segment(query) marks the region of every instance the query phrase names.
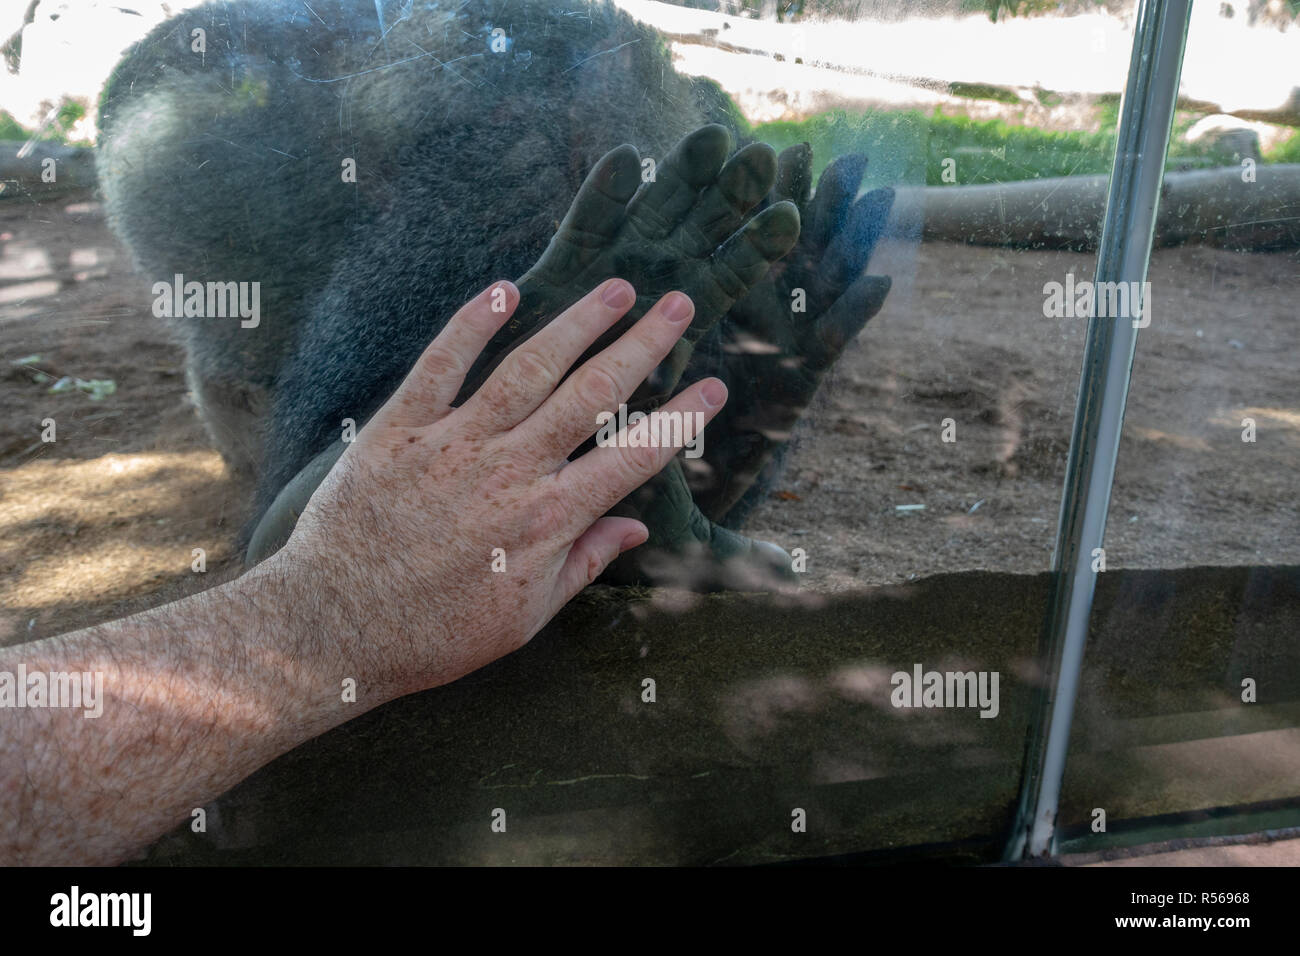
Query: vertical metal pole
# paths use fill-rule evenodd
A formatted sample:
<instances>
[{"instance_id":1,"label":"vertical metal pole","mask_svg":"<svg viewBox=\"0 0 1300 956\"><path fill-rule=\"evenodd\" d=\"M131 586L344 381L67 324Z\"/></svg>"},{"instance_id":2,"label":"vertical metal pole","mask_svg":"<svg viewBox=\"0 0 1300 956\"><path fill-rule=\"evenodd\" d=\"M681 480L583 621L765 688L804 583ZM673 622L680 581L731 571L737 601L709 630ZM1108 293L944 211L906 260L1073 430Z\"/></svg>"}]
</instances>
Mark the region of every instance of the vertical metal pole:
<instances>
[{"instance_id":1,"label":"vertical metal pole","mask_svg":"<svg viewBox=\"0 0 1300 956\"><path fill-rule=\"evenodd\" d=\"M1190 14L1191 0L1140 0L1097 264L1093 313L1089 324L1055 548L1051 594L1040 650L1043 678L1028 744L1017 816L1005 856L1009 860L1050 855L1054 848L1056 819L1077 690L1095 590L1094 551L1102 545L1139 324L1149 321L1151 307L1144 294L1140 311L1129 301L1130 315L1105 315L1105 283L1123 283L1130 289L1144 289Z\"/></svg>"}]
</instances>

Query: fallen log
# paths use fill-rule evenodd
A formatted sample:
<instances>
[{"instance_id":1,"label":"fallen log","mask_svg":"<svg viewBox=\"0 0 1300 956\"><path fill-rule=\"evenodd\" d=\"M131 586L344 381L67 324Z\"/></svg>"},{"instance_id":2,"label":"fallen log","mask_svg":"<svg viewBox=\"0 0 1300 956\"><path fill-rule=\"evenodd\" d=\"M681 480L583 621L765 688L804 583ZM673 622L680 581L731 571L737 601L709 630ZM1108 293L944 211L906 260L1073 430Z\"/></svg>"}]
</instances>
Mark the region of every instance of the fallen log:
<instances>
[{"instance_id":1,"label":"fallen log","mask_svg":"<svg viewBox=\"0 0 1300 956\"><path fill-rule=\"evenodd\" d=\"M65 190L92 187L96 184L93 149L63 145L56 142L38 141L29 143L21 141L0 141L0 199L32 197L40 198Z\"/></svg>"},{"instance_id":2,"label":"fallen log","mask_svg":"<svg viewBox=\"0 0 1300 956\"><path fill-rule=\"evenodd\" d=\"M889 228L894 235L989 245L1033 246L1094 249L1099 239L1107 195L1108 175L1051 178L986 185L899 187ZM1246 178L1244 166L1166 173L1155 229L1155 244L1162 247L1194 241L1241 250L1259 251L1300 246L1300 164L1257 165Z\"/></svg>"}]
</instances>

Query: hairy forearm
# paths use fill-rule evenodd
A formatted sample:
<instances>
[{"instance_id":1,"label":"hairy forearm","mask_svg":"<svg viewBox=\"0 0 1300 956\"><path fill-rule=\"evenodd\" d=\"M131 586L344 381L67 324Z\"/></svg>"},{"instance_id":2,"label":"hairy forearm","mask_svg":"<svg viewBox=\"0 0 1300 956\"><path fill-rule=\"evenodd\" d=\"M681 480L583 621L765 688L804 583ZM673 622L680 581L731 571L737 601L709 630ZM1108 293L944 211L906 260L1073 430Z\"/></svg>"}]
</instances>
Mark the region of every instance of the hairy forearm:
<instances>
[{"instance_id":1,"label":"hairy forearm","mask_svg":"<svg viewBox=\"0 0 1300 956\"><path fill-rule=\"evenodd\" d=\"M642 523L606 513L670 463L680 446L656 443L604 448L570 459L612 399L626 399L672 349L689 325L694 307L681 293L664 297L627 333L561 385L561 375L598 336L630 311L636 292L624 281L610 279L517 349L463 407L451 407L465 370L504 322L518 293L508 282L485 289L449 321L386 405L368 422L311 496L286 546L237 581L124 620L0 651L0 704L16 672L93 676L94 702L80 708L0 705L0 863L112 863L126 859L272 759L338 724L397 696L449 683L524 646L564 604L600 574L621 553L648 539ZM684 389L665 406L665 414L713 417L727 399L724 384L713 378ZM509 570L488 565L504 555L509 545Z\"/></svg>"},{"instance_id":2,"label":"hairy forearm","mask_svg":"<svg viewBox=\"0 0 1300 956\"><path fill-rule=\"evenodd\" d=\"M277 756L385 699L383 695L360 688L356 705L341 702L341 682L351 669L343 652L350 623L337 617L319 579L284 573L284 561L271 560L241 578L184 600L104 625L0 651L0 673L75 672L102 676L102 714L91 718L84 707L6 706L0 709L0 864L111 864L130 858L167 830Z\"/></svg>"}]
</instances>

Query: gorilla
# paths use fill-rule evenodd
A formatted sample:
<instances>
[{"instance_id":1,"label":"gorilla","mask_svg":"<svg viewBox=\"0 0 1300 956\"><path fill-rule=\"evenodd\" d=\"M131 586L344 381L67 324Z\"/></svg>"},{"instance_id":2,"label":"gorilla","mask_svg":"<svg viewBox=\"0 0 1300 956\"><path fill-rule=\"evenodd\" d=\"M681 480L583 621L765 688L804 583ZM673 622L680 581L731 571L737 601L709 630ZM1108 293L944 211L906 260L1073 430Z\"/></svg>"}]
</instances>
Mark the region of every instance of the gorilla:
<instances>
[{"instance_id":1,"label":"gorilla","mask_svg":"<svg viewBox=\"0 0 1300 956\"><path fill-rule=\"evenodd\" d=\"M97 169L110 221L149 280L257 283L260 318L254 323L205 314L170 317L187 351L187 382L213 440L234 472L256 480L252 519L243 537L252 564L282 544L311 492L343 450L349 426L358 427L381 406L449 316L496 277L517 277L522 304L470 374L463 400L505 354L600 281L616 274L633 282L639 300L617 335L667 291L680 288L695 300L697 313L681 344L628 404L650 411L683 385L712 373L727 382L731 396L694 462L679 458L617 509L647 522L651 540L606 572L608 579L713 587L789 573L789 557L779 547L737 533L777 470L791 431L839 354L883 304L890 281L864 271L893 201L888 188L857 197L867 160L855 154L831 162L813 190L811 149L804 143L780 153L748 139L744 121L716 84L676 73L663 37L602 0L240 0L198 6L159 26L124 56L101 95Z\"/></svg>"}]
</instances>

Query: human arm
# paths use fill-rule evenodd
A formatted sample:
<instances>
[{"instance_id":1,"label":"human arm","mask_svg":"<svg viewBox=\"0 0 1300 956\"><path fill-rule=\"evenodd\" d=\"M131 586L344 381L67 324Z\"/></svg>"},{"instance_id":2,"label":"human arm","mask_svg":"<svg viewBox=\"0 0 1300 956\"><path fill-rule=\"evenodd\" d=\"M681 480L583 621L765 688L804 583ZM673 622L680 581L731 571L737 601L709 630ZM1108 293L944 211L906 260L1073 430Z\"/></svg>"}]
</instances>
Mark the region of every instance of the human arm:
<instances>
[{"instance_id":1,"label":"human arm","mask_svg":"<svg viewBox=\"0 0 1300 956\"><path fill-rule=\"evenodd\" d=\"M596 416L628 398L689 326L693 308L681 294L668 295L627 333L559 384L578 356L633 305L633 290L626 282L610 279L510 355L464 406L450 407L466 371L519 301L509 282L485 290L451 320L386 405L367 424L313 496L288 545L235 581L120 621L0 651L0 671L102 673L103 713L91 719L69 708L0 708L0 863L114 863L127 858L276 756L387 700L454 680L522 646L621 551L645 541L646 529L638 520L600 516L665 465L677 450L670 447L604 447L569 461L568 456L596 430ZM722 383L708 379L679 393L666 409L713 416L726 398ZM491 570L494 548L505 548L506 572ZM344 700L343 681L355 680L355 704ZM621 291L626 301L606 304L600 294Z\"/></svg>"}]
</instances>

